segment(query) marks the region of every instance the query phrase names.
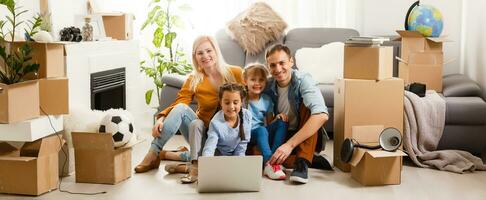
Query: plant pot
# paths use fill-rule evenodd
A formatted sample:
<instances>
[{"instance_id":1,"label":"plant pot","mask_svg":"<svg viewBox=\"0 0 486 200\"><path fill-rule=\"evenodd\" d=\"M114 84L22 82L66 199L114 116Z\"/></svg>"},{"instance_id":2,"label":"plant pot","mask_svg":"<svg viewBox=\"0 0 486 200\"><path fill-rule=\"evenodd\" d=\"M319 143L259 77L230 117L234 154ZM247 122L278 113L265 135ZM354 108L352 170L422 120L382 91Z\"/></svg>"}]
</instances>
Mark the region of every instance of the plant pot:
<instances>
[{"instance_id":1,"label":"plant pot","mask_svg":"<svg viewBox=\"0 0 486 200\"><path fill-rule=\"evenodd\" d=\"M11 123L18 122L34 118L39 117L39 84L37 80L32 80L9 85L4 84L0 82L0 123Z\"/></svg>"}]
</instances>

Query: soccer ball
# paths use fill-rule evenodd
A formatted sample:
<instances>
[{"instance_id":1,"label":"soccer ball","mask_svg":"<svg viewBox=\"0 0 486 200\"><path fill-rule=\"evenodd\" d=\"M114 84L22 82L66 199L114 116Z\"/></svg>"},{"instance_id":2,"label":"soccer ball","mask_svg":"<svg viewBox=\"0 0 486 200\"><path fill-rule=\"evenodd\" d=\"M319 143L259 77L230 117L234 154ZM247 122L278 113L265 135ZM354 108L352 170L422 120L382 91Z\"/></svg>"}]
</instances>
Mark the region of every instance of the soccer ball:
<instances>
[{"instance_id":1,"label":"soccer ball","mask_svg":"<svg viewBox=\"0 0 486 200\"><path fill-rule=\"evenodd\" d=\"M133 125L130 118L122 114L118 114L110 115L112 114L107 114L102 120L99 129L98 133L111 133L115 147L119 147L124 145L129 142L132 136L134 131Z\"/></svg>"}]
</instances>

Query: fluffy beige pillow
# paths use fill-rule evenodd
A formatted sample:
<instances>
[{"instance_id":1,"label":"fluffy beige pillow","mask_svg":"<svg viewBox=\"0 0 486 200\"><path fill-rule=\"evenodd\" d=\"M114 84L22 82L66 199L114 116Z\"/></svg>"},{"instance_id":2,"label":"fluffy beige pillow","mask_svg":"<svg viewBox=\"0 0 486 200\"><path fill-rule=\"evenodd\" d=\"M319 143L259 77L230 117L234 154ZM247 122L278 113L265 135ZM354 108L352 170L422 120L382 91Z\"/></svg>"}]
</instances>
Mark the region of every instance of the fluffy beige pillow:
<instances>
[{"instance_id":1,"label":"fluffy beige pillow","mask_svg":"<svg viewBox=\"0 0 486 200\"><path fill-rule=\"evenodd\" d=\"M283 36L284 31L287 26L286 22L268 5L262 2L257 2L241 13L233 19L227 23L227 31L230 36L239 43L242 48L250 55L255 55L264 49L267 43L275 41Z\"/></svg>"}]
</instances>

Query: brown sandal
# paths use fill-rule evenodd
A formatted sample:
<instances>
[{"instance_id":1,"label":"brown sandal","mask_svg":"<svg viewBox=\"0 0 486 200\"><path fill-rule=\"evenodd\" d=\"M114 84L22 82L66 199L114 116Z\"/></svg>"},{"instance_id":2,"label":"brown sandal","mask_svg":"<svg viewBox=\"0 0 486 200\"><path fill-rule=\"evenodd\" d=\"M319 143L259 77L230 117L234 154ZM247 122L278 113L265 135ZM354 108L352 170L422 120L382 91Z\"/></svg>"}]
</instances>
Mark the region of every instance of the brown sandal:
<instances>
[{"instance_id":1,"label":"brown sandal","mask_svg":"<svg viewBox=\"0 0 486 200\"><path fill-rule=\"evenodd\" d=\"M173 163L165 165L165 172L166 170L169 174L180 173L189 173L190 169L189 164L185 163Z\"/></svg>"},{"instance_id":2,"label":"brown sandal","mask_svg":"<svg viewBox=\"0 0 486 200\"><path fill-rule=\"evenodd\" d=\"M187 147L183 146L178 147L176 150L170 150L168 151L164 150L160 151L159 155L159 159L162 160L166 160L166 153L169 152L182 152L189 151Z\"/></svg>"}]
</instances>

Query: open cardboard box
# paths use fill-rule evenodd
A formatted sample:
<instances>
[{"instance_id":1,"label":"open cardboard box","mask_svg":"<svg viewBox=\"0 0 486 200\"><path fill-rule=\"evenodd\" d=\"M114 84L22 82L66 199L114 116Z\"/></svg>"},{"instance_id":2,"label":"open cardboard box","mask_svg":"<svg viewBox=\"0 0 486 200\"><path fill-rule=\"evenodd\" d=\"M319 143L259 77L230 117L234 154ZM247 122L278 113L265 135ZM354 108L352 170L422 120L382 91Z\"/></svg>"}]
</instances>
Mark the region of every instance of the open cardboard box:
<instances>
[{"instance_id":1,"label":"open cardboard box","mask_svg":"<svg viewBox=\"0 0 486 200\"><path fill-rule=\"evenodd\" d=\"M401 37L397 40L401 40L401 54L399 58L399 77L404 79L406 85L415 82L425 83L428 89L435 90L438 92L442 92L442 75L444 62L443 61L443 42L448 42L448 38L442 37L433 38L431 37L425 37L417 31L396 31Z\"/></svg>"},{"instance_id":2,"label":"open cardboard box","mask_svg":"<svg viewBox=\"0 0 486 200\"><path fill-rule=\"evenodd\" d=\"M103 22L105 31L107 37L110 37L117 40L129 40L133 38L133 23L134 17L132 14L124 13L99 13L102 17Z\"/></svg>"},{"instance_id":3,"label":"open cardboard box","mask_svg":"<svg viewBox=\"0 0 486 200\"><path fill-rule=\"evenodd\" d=\"M45 79L39 79L40 107L41 105L40 115L56 115L69 114L69 103L68 78L47 78Z\"/></svg>"},{"instance_id":4,"label":"open cardboard box","mask_svg":"<svg viewBox=\"0 0 486 200\"><path fill-rule=\"evenodd\" d=\"M334 165L345 172L350 172L350 165L341 161L341 157L340 153L342 144L345 138L350 138L352 135L352 126L375 124L382 124L387 127L394 127L403 133L403 106L404 86L403 79L393 78L378 81L372 80L350 79L340 79L335 83L334 100L335 101L334 108Z\"/></svg>"},{"instance_id":5,"label":"open cardboard box","mask_svg":"<svg viewBox=\"0 0 486 200\"><path fill-rule=\"evenodd\" d=\"M344 78L355 79L381 80L393 77L393 47L379 46L381 47L355 47L345 46L344 51Z\"/></svg>"},{"instance_id":6,"label":"open cardboard box","mask_svg":"<svg viewBox=\"0 0 486 200\"><path fill-rule=\"evenodd\" d=\"M65 60L64 58L65 54L64 47L64 43L60 42L45 43L37 42L29 42L32 46L33 50L32 57L32 61L40 65L38 74L38 78L44 78L65 77L66 75L65 64ZM26 42L15 42L13 47L19 47Z\"/></svg>"},{"instance_id":7,"label":"open cardboard box","mask_svg":"<svg viewBox=\"0 0 486 200\"><path fill-rule=\"evenodd\" d=\"M112 134L89 133L85 132L72 132L72 136L75 158L75 168L76 182L87 183L116 184L131 177L132 168L131 165L131 154L133 146L143 141L137 138L136 142L130 142L123 147L115 148L113 143Z\"/></svg>"},{"instance_id":8,"label":"open cardboard box","mask_svg":"<svg viewBox=\"0 0 486 200\"><path fill-rule=\"evenodd\" d=\"M20 150L19 150L5 142L0 144L0 193L4 193L30 195L39 195L48 192L57 188L59 179L58 172L58 153L64 142L61 136L53 135L36 141L25 143Z\"/></svg>"},{"instance_id":9,"label":"open cardboard box","mask_svg":"<svg viewBox=\"0 0 486 200\"><path fill-rule=\"evenodd\" d=\"M0 123L12 123L34 118L39 116L39 84L37 80L33 80L31 81L26 81L14 84L8 85L0 83Z\"/></svg>"},{"instance_id":10,"label":"open cardboard box","mask_svg":"<svg viewBox=\"0 0 486 200\"><path fill-rule=\"evenodd\" d=\"M391 185L401 184L401 179L402 157L407 155L401 149L394 152L389 152L381 150L369 150L361 148L354 148L353 156L350 162L351 166L351 175L353 179L366 186ZM382 124L377 126L352 126L352 138L356 140L358 143L368 145L378 145L379 137L384 128Z\"/></svg>"}]
</instances>

